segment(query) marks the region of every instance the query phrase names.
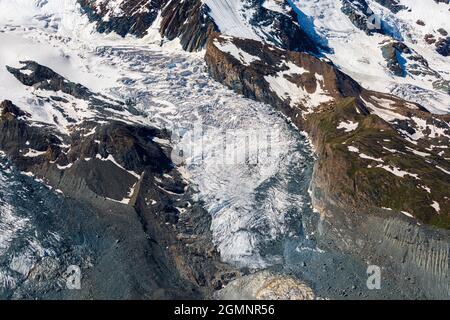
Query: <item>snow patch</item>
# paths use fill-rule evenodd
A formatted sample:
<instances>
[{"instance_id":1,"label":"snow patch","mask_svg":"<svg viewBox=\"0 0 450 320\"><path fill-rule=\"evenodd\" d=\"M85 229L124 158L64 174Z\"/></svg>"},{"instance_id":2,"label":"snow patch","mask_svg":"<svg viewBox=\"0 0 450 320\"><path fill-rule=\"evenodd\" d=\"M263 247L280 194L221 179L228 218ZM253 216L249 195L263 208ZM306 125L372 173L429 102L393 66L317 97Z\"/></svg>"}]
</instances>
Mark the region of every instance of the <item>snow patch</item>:
<instances>
[{"instance_id":1,"label":"snow patch","mask_svg":"<svg viewBox=\"0 0 450 320\"><path fill-rule=\"evenodd\" d=\"M273 75L263 77L268 83L272 91L277 94L278 97L284 101L289 100L290 106L295 107L299 105L307 108L308 110L304 113L309 113L313 111L313 109L324 103L330 102L334 99L324 91L321 85L320 76L316 75L316 91L312 93L308 93L305 89L290 80L288 77L297 74L302 74L308 71L292 63L285 63L287 69L279 72L274 76Z\"/></svg>"},{"instance_id":2,"label":"snow patch","mask_svg":"<svg viewBox=\"0 0 450 320\"><path fill-rule=\"evenodd\" d=\"M225 52L232 55L235 58L240 61L243 65L248 66L252 63L256 61L260 61L260 58L249 54L240 48L239 48L234 44L230 41L222 42L220 42L216 39L214 42L214 44L220 51Z\"/></svg>"},{"instance_id":3,"label":"snow patch","mask_svg":"<svg viewBox=\"0 0 450 320\"><path fill-rule=\"evenodd\" d=\"M353 122L350 120L346 121L341 121L337 127L337 129L344 129L345 132L349 132L353 131L357 129L359 124L358 122Z\"/></svg>"},{"instance_id":4,"label":"snow patch","mask_svg":"<svg viewBox=\"0 0 450 320\"><path fill-rule=\"evenodd\" d=\"M418 180L420 180L420 179L417 174L413 174L391 165L378 165L377 168L381 168L397 176L402 178L406 176L410 176Z\"/></svg>"}]
</instances>

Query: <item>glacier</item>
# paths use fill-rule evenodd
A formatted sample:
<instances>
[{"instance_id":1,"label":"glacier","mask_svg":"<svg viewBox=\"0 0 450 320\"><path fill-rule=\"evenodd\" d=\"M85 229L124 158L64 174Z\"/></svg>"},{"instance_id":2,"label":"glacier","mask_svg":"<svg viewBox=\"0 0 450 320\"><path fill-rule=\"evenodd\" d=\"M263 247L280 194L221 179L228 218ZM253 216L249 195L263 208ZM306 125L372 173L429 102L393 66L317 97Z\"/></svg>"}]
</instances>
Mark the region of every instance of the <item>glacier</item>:
<instances>
[{"instance_id":1,"label":"glacier","mask_svg":"<svg viewBox=\"0 0 450 320\"><path fill-rule=\"evenodd\" d=\"M278 113L273 111L270 106L241 97L212 80L206 72L201 52L194 54L183 52L175 40L162 45L147 44L145 39L137 39L131 36L124 38L114 35L100 36L86 18L79 14L79 7L72 1L51 1L31 3L27 1L7 1L1 0L0 11L5 22L0 28L0 39L5 50L0 50L0 65L16 65L21 60L33 60L48 66L62 75L80 82L89 88L119 99L131 99L144 118L144 122L162 128L185 131L185 137L190 137L194 123L200 123L202 133L189 139L182 138L175 147L186 150L194 146L203 153L200 162L195 154L183 162L191 183L198 189L197 197L212 216L212 232L223 261L251 268L263 268L280 262L283 258L282 240L286 238L299 239L301 211L312 210L307 190L312 172L312 152L306 138L301 135ZM30 105L34 95L33 89L22 87L3 67L0 72L0 95L17 103L31 114L37 123L50 123L54 112L50 106L39 107ZM227 135L233 139L232 152L245 154L246 139L261 136L258 159L247 163L242 161L227 163L225 155L215 151L224 148L224 140ZM267 249L275 245L279 247L276 251ZM264 134L272 132L271 141ZM83 116L83 110L79 110L80 114L74 116Z\"/></svg>"}]
</instances>

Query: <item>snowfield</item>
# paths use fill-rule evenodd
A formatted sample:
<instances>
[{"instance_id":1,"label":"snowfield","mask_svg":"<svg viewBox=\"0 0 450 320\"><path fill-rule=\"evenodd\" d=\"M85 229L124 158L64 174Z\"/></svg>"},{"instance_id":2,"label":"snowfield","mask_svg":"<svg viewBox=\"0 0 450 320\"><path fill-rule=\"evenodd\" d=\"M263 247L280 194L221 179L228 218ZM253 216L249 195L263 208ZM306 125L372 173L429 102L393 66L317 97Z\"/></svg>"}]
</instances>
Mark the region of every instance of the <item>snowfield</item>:
<instances>
[{"instance_id":1,"label":"snowfield","mask_svg":"<svg viewBox=\"0 0 450 320\"><path fill-rule=\"evenodd\" d=\"M320 45L331 50L324 54L343 71L352 77L367 89L394 94L407 100L421 104L431 112L440 114L450 112L450 95L446 91L434 88L433 83L437 81L450 81L450 65L448 58L437 53L434 46L426 43L424 39L427 34L437 34L437 30L442 28L450 32L449 5L432 1L399 0L399 4L411 9L402 10L395 14L374 0L366 0L375 17L375 26L380 22L389 32L390 36L375 33L370 36L353 25L349 18L341 10L343 0L290 0L286 1L298 15L298 23L305 32ZM259 26L250 24L250 18L254 12L246 1L234 0L202 0L211 10L210 14L223 35L272 42L267 36L273 26ZM381 49L383 45L392 40L402 40L412 51L413 55L423 57L426 61L426 66L417 66L415 59L406 61L402 67L412 69L418 68L424 72L418 75L407 71L406 77L396 76L389 70ZM275 0L263 2L263 7L275 12L284 13L288 10ZM282 80L269 79L274 83L273 88L280 91L278 83ZM288 91L288 83L282 83L281 87ZM417 20L422 20L426 25L418 25ZM248 63L240 55L239 60Z\"/></svg>"},{"instance_id":2,"label":"snowfield","mask_svg":"<svg viewBox=\"0 0 450 320\"><path fill-rule=\"evenodd\" d=\"M341 12L341 0L291 0L292 4L302 13L299 18L299 23L313 38L317 37L333 51L325 55L336 64L342 70L368 89L394 94L407 100L419 103L432 112L439 113L450 113L450 94L433 89L430 76L414 76L409 74L405 77L393 76L388 69L380 48L383 41L390 39L389 37L376 33L370 36L354 26L346 15ZM395 38L403 41L409 47L427 60L431 69L437 72L446 80L450 80L450 67L449 58L440 55L429 45L423 40L426 33L434 32L441 27L450 32L449 5L432 1L400 0L400 4L409 7L412 11L404 10L394 14L373 0L367 0L368 4L379 17L393 27ZM425 22L425 26L420 26L415 22L420 19Z\"/></svg>"}]
</instances>

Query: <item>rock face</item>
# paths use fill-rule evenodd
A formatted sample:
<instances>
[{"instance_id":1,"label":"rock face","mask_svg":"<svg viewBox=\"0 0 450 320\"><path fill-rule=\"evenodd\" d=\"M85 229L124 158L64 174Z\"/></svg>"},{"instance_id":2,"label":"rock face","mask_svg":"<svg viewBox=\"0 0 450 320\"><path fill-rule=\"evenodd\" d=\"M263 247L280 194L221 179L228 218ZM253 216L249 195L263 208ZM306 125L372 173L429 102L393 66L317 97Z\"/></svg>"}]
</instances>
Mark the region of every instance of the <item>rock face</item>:
<instances>
[{"instance_id":1,"label":"rock face","mask_svg":"<svg viewBox=\"0 0 450 320\"><path fill-rule=\"evenodd\" d=\"M21 67L19 68L6 67L9 72L16 77L16 79L26 86L31 86L36 90L41 90L57 92L60 91L75 98L88 101L91 105L97 108L108 108L118 110L123 110L124 103L116 101L112 101L106 97L92 92L83 85L69 81L52 70L33 61L20 61ZM104 101L110 100L110 104Z\"/></svg>"},{"instance_id":2,"label":"rock face","mask_svg":"<svg viewBox=\"0 0 450 320\"><path fill-rule=\"evenodd\" d=\"M450 291L448 278L449 276L449 243L445 240L446 234L441 234L437 236L430 235L431 231L422 229L417 226L413 226L404 222L400 223L394 219L388 219L384 221L382 235L383 239L381 246L387 252L391 253L397 261L401 261L403 269L411 268L413 273L419 274L423 274L423 282L430 292L440 292L444 295ZM377 232L373 229L372 232Z\"/></svg>"},{"instance_id":3,"label":"rock face","mask_svg":"<svg viewBox=\"0 0 450 320\"><path fill-rule=\"evenodd\" d=\"M430 79L434 88L445 92L450 93L449 81L446 79L436 71L431 68L427 60L421 55L407 46L402 41L392 40L384 40L381 44L381 50L383 57L386 61L387 67L391 72L394 75L398 77L406 77L406 76L426 78ZM425 37L426 41L433 44L436 40L433 35L428 35L432 37Z\"/></svg>"},{"instance_id":4,"label":"rock face","mask_svg":"<svg viewBox=\"0 0 450 320\"><path fill-rule=\"evenodd\" d=\"M373 12L365 0L343 0L342 3L341 11L348 16L351 22L358 28L364 31L368 34L372 34L373 32L377 32L377 28L375 25L375 20L370 21Z\"/></svg>"},{"instance_id":5,"label":"rock face","mask_svg":"<svg viewBox=\"0 0 450 320\"><path fill-rule=\"evenodd\" d=\"M184 50L191 51L195 51L203 48L209 36L217 27L208 15L208 9L203 5L201 1L195 0L190 0L188 1L171 1L163 8L161 13L162 19L160 26L160 32L162 36L167 37L167 39L172 40L178 37Z\"/></svg>"},{"instance_id":6,"label":"rock face","mask_svg":"<svg viewBox=\"0 0 450 320\"><path fill-rule=\"evenodd\" d=\"M116 4L116 7L109 5L107 1L102 2L87 0L79 0L80 5L91 21L96 21L98 32L115 32L122 36L130 34L140 37L148 36L148 29L155 23L159 29L160 34L170 40L179 37L183 50L194 51L203 47L209 34L214 31L216 27L212 20L208 16L208 9L199 0L177 1L160 0L148 1L136 0L138 1L127 1Z\"/></svg>"},{"instance_id":7,"label":"rock face","mask_svg":"<svg viewBox=\"0 0 450 320\"><path fill-rule=\"evenodd\" d=\"M81 6L92 22L96 21L98 31L103 32L109 32L113 31L121 35L131 34L141 37L147 36L147 29L155 23L162 37L172 40L178 37L184 50L191 51L196 51L203 48L212 32L220 31L220 27L213 19L211 9L208 5L216 5L216 1L201 1L197 0L179 1L156 0L152 1L126 1L119 4L120 12L115 11L104 2L85 0L78 0ZM280 11L267 9L262 0L244 0L241 8L234 8L235 3L231 1L222 1L225 6L237 15L243 15L245 20L255 37L260 37L265 41L289 50L319 53L318 48L305 32L298 26L296 13L292 10L287 1L279 1Z\"/></svg>"},{"instance_id":8,"label":"rock face","mask_svg":"<svg viewBox=\"0 0 450 320\"><path fill-rule=\"evenodd\" d=\"M450 94L450 81L446 80L439 72L433 70L428 61L424 57L414 50L410 48L402 42L390 39L392 40L384 40L381 44L381 51L383 56L386 61L387 67L391 72L394 75L398 77L404 77L408 76L415 77L427 78L432 82L433 88ZM424 38L430 44L434 43L436 40L433 35L429 35Z\"/></svg>"},{"instance_id":9,"label":"rock face","mask_svg":"<svg viewBox=\"0 0 450 320\"><path fill-rule=\"evenodd\" d=\"M382 47L382 53L387 62L387 67L397 76L404 77L406 74L405 66L404 65L404 61L402 61L402 53L410 53L410 49L400 42L390 42Z\"/></svg>"},{"instance_id":10,"label":"rock face","mask_svg":"<svg viewBox=\"0 0 450 320\"><path fill-rule=\"evenodd\" d=\"M279 47L294 51L308 52L318 54L319 50L315 44L297 22L297 13L289 6L289 1L281 0L274 3L278 5L279 10L272 10L265 5L265 1L257 0L248 0L243 2L243 10L248 10L248 24L254 28L257 34L261 34L261 38L265 41Z\"/></svg>"},{"instance_id":11,"label":"rock face","mask_svg":"<svg viewBox=\"0 0 450 320\"><path fill-rule=\"evenodd\" d=\"M210 72L214 78L236 91L247 96L279 107L295 117L298 112L289 106L295 104L307 111L307 105L302 106L287 95L275 95L270 88L270 79L279 77L284 78L284 73L288 72L287 77L293 82L302 82L306 92L301 100L306 101L308 93L312 93L326 87L330 96L338 98L357 94L361 89L359 85L349 77L337 70L334 66L308 54L282 50L259 42L241 39L230 39L216 35L208 44L205 59L209 67ZM311 72L297 73L289 71L289 64L283 64L284 59L298 65L300 69L311 70ZM248 61L242 60L241 56L229 53L234 51L233 47L241 49L252 57ZM325 75L323 82L316 82L315 73Z\"/></svg>"},{"instance_id":12,"label":"rock face","mask_svg":"<svg viewBox=\"0 0 450 320\"><path fill-rule=\"evenodd\" d=\"M384 6L390 10L394 13L397 13L403 10L407 9L407 7L403 5L400 4L398 0L377 0L375 1Z\"/></svg>"},{"instance_id":13,"label":"rock face","mask_svg":"<svg viewBox=\"0 0 450 320\"><path fill-rule=\"evenodd\" d=\"M395 28L391 25L391 21L385 20L383 16L375 13L366 0L342 0L342 5L341 10L348 18L354 26L363 31L368 35L372 35L377 33L391 37L398 40L398 36L396 33ZM387 8L395 14L407 8L405 6L399 5L397 1L387 0L389 1L381 0L376 1Z\"/></svg>"},{"instance_id":14,"label":"rock face","mask_svg":"<svg viewBox=\"0 0 450 320\"><path fill-rule=\"evenodd\" d=\"M97 103L98 96L81 85L73 83L46 67L30 61L21 69L8 68L24 85L33 86L37 92L66 92L65 99L74 98L88 103L89 107L97 111L91 118L78 122L72 122L67 131L50 124L37 126L32 114L25 113L11 101L3 101L0 105L1 112L0 123L0 148L19 171L40 179L63 195L80 208L79 216L91 225L83 236L87 239L84 248L89 251L98 253L97 260L82 266L85 284L82 291L52 290L60 278L59 273L46 272L44 260L38 264L32 274L7 295L18 297L23 294L39 297L57 298L165 298L200 298L210 296L218 286L232 279L235 271L221 263L210 238L210 219L199 203L190 206L191 193L183 179L172 163L169 156L171 148L153 141L170 139L167 132L146 125L130 122L133 117L99 120L98 116L108 116L111 111L109 102ZM117 285L115 281L106 281L102 270L108 262L119 270L107 269L110 276L122 271L123 281ZM68 220L63 230L71 236L76 233L76 226ZM36 273L49 274L45 284ZM66 103L58 97L50 98L56 103ZM95 234L100 234L106 241L99 241ZM56 262L52 262L58 270L64 268ZM123 103L117 102L116 107L125 108ZM106 246L101 254L101 246Z\"/></svg>"}]
</instances>

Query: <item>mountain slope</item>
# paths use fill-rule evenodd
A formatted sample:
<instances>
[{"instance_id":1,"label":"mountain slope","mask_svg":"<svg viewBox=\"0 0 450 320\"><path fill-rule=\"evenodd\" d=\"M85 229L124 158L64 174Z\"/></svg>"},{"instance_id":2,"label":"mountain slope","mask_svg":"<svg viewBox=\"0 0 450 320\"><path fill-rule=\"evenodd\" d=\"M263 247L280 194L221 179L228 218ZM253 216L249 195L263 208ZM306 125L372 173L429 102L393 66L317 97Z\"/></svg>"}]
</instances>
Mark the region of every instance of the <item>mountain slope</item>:
<instances>
[{"instance_id":1,"label":"mountain slope","mask_svg":"<svg viewBox=\"0 0 450 320\"><path fill-rule=\"evenodd\" d=\"M447 151L450 135L448 124L449 116L433 116L420 106L405 102L395 97L365 90L350 78L342 73L332 65L306 54L280 51L276 48L246 40L219 37L209 43L206 54L206 61L214 77L238 92L278 107L301 129L306 129L312 136L319 158L319 167L347 167L337 173L316 171L316 178L321 180L327 176L328 186L323 188L335 202L346 202L345 198L349 197L347 205L372 205L411 213L423 221L449 228L449 205L446 188L450 170ZM243 61L234 53L242 51L253 58ZM401 193L406 196L396 199ZM230 52L229 47L237 48ZM433 183L433 187L426 186Z\"/></svg>"},{"instance_id":2,"label":"mountain slope","mask_svg":"<svg viewBox=\"0 0 450 320\"><path fill-rule=\"evenodd\" d=\"M79 0L80 5L87 14L91 21L96 21L98 32L116 32L121 35L132 34L141 37L149 36L149 29L156 29L169 40L179 37L183 49L190 51L199 50L205 46L207 38L213 31L217 31L234 36L269 42L284 48L303 51L318 52L316 47L295 21L295 13L286 2L271 1L268 5L263 1L256 0L236 1L232 0L226 1L203 1L199 0L179 1L146 1L143 10L139 9L142 1L108 2L108 4L101 2L89 0Z\"/></svg>"},{"instance_id":3,"label":"mountain slope","mask_svg":"<svg viewBox=\"0 0 450 320\"><path fill-rule=\"evenodd\" d=\"M15 1L17 6L1 1L6 17L0 37L10 47L0 51L0 93L2 101L2 149L22 174L42 179L45 184L89 208L88 219L109 215L118 219L100 219L111 251L120 246L148 263L149 277L124 281L120 290L127 298L157 292L152 298L188 297L191 289L198 298L246 296L256 283L266 283L258 290L271 297L380 298L439 298L448 296L449 213L449 129L446 50L443 30L434 32L440 45L428 44L423 34L410 34L418 7L410 1L254 1L86 1L71 2L61 11L57 1ZM380 265L387 280L381 291L365 290L367 263ZM81 292L81 298L110 296L110 282L105 290ZM116 226L121 226L133 225L133 236L124 231L127 240L117 239ZM368 28L368 21L375 18L368 8L381 16L380 30ZM423 18L428 33L446 20ZM271 288L269 279L293 284L290 290ZM429 2L437 18L449 4ZM231 153L222 154L223 141L234 141ZM310 139L315 152L314 173L311 150L299 131ZM257 146L257 153L246 156L246 145ZM103 265L96 261L91 268L94 275ZM252 141L248 130L257 132L258 139ZM202 136L196 132L201 121ZM15 270L5 265L8 275ZM230 282L229 290L219 290Z\"/></svg>"},{"instance_id":4,"label":"mountain slope","mask_svg":"<svg viewBox=\"0 0 450 320\"><path fill-rule=\"evenodd\" d=\"M231 1L183 1L181 5L171 0L166 7L159 1L146 2L146 10L137 10L139 4L129 1L106 5L92 1L80 1L82 6L92 20L97 21L98 31L114 31L123 35L130 33L141 37L148 36L149 30L159 30L162 36L171 40L179 36L183 48L190 51L203 48L209 35L214 31L230 36L262 41L293 51L303 51L326 55L343 71L351 76L368 89L394 94L407 100L419 103L432 112L445 113L449 111L450 99L450 74L446 54L448 50L448 3L431 0L424 4L406 0L398 1L335 0L313 1L265 1L257 0ZM127 17L130 21L115 20L111 18ZM140 28L138 33L134 28Z\"/></svg>"},{"instance_id":5,"label":"mountain slope","mask_svg":"<svg viewBox=\"0 0 450 320\"><path fill-rule=\"evenodd\" d=\"M437 3L433 0L423 1L410 1L406 0L396 1L401 9L391 11L393 1L380 2L388 7L381 5L379 1L360 1L370 7L370 15L378 25L373 25L373 30L380 28L391 29L391 32L377 33L368 34L354 25L349 17L339 9L342 5L341 0L333 0L317 1L293 1L303 15L300 23L307 26L303 21L309 22L309 28L313 28L320 38L326 39L328 45L333 51L326 55L343 71L351 76L368 89L394 94L407 100L419 103L432 112L443 113L449 113L449 89L450 71L447 57L438 53L434 44L429 44L425 38L432 35L438 42L446 38L439 31L447 33L450 28L448 20L448 3L443 2Z\"/></svg>"}]
</instances>

